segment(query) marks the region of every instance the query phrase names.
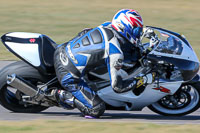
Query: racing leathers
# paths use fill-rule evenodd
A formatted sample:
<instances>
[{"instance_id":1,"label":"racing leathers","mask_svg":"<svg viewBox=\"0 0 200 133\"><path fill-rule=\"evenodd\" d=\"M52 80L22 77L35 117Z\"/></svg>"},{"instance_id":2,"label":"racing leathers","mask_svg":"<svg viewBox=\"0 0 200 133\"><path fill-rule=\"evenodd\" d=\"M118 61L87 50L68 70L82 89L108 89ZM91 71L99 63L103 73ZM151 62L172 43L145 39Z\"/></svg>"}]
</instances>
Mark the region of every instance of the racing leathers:
<instances>
[{"instance_id":1,"label":"racing leathers","mask_svg":"<svg viewBox=\"0 0 200 133\"><path fill-rule=\"evenodd\" d=\"M70 92L74 97L74 103L77 108L85 115L96 117L100 116L104 113L105 107L104 103L98 96L93 89L88 86L83 77L87 72L96 67L104 63L107 67L109 74L111 86L116 93L123 93L135 88L136 86L140 86L141 82L137 82L138 80L134 78L126 80L123 80L123 77L128 75L122 68L124 64L125 66L124 60L131 60L136 58L132 56L133 52L133 44L131 44L125 39L118 34L111 26L110 21L95 28L83 31L77 36L70 41L59 46L55 52L54 59L54 64L57 76L59 81L64 89Z\"/></svg>"}]
</instances>

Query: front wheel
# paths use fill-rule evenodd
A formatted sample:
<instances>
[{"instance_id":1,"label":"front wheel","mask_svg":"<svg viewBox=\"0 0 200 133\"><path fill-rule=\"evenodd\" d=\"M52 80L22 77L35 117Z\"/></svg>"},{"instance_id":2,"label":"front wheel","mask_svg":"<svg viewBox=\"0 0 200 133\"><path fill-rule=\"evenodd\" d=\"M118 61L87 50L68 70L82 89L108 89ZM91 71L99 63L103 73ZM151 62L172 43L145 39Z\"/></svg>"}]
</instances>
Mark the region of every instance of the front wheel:
<instances>
[{"instance_id":1,"label":"front wheel","mask_svg":"<svg viewBox=\"0 0 200 133\"><path fill-rule=\"evenodd\" d=\"M166 96L157 102L149 106L149 109L156 113L167 116L181 116L189 114L197 110L200 106L200 82L198 82L194 84L185 84L181 86L177 92L173 95Z\"/></svg>"}]
</instances>

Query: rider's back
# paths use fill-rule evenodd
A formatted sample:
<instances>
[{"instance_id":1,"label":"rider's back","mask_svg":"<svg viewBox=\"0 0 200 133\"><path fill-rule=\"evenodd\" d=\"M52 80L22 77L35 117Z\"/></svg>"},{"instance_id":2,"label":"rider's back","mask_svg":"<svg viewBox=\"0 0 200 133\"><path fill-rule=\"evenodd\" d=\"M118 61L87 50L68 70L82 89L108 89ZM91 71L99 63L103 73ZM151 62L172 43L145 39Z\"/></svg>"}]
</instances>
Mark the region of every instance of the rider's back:
<instances>
[{"instance_id":1,"label":"rider's back","mask_svg":"<svg viewBox=\"0 0 200 133\"><path fill-rule=\"evenodd\" d=\"M89 30L85 30L79 33L80 34L66 44L66 51L67 55L76 67L78 69L82 72L82 70L89 70L95 67L100 65L105 64L105 58L107 58L107 53L106 49L108 49L106 45L108 45L109 41L114 37L114 34L112 30L106 25L102 26L103 25L100 26Z\"/></svg>"}]
</instances>

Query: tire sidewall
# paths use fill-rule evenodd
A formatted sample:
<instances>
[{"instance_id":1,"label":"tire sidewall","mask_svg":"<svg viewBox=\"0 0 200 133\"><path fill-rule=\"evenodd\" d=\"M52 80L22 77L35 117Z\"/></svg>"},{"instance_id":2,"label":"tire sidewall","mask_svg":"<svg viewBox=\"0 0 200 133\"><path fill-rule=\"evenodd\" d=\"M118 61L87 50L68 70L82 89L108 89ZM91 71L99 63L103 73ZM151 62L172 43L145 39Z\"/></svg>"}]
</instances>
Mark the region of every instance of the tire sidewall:
<instances>
[{"instance_id":1,"label":"tire sidewall","mask_svg":"<svg viewBox=\"0 0 200 133\"><path fill-rule=\"evenodd\" d=\"M197 106L195 106L191 109L185 112L177 114L170 114L163 112L162 112L158 110L153 106L152 105L148 106L149 109L156 113L161 114L159 115L170 116L181 116L189 114L195 111L200 108L200 97L199 100L196 105ZM199 97L200 95L200 82L195 82L197 83L189 84L183 84L186 85L190 85L195 88L198 93Z\"/></svg>"}]
</instances>

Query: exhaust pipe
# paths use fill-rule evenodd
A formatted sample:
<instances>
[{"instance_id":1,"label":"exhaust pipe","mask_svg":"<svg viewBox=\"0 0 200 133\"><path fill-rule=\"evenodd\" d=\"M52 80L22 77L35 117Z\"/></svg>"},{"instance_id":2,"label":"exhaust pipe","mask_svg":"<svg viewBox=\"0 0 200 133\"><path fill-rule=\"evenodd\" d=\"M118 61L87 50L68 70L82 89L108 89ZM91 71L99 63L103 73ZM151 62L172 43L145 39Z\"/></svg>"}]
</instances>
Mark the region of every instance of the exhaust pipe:
<instances>
[{"instance_id":1,"label":"exhaust pipe","mask_svg":"<svg viewBox=\"0 0 200 133\"><path fill-rule=\"evenodd\" d=\"M39 101L43 99L44 97L44 95L40 93L40 89L39 91L38 88L25 80L25 79L22 78L17 76L16 74L11 74L13 75L8 75L7 78L7 84L17 89L27 95L38 100Z\"/></svg>"}]
</instances>

